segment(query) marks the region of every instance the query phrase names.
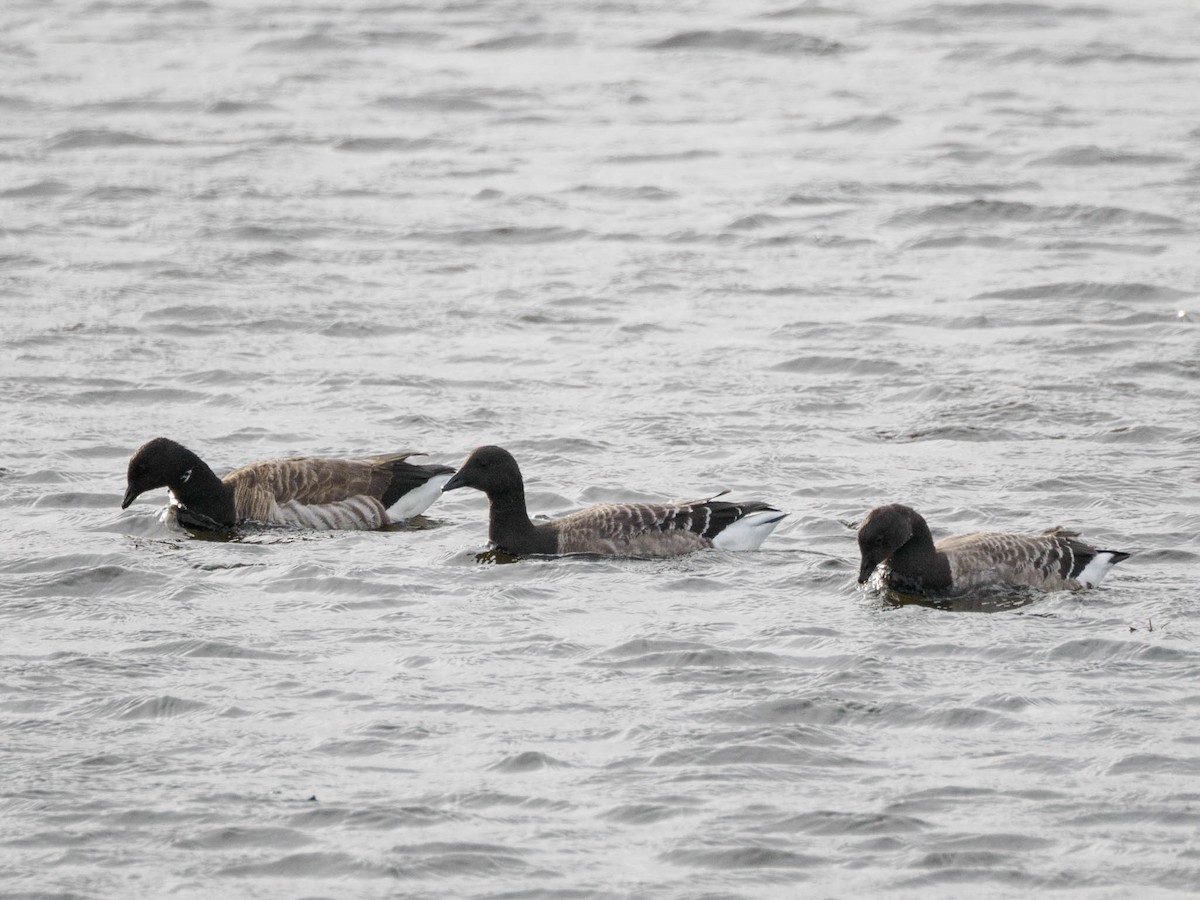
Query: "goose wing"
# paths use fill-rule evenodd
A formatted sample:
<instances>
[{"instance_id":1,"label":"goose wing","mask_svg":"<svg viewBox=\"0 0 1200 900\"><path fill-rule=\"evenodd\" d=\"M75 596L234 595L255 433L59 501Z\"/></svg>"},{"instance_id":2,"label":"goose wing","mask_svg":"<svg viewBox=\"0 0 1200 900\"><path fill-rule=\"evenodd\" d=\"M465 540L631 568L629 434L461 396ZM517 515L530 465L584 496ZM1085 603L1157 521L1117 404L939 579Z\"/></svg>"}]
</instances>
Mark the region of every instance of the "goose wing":
<instances>
[{"instance_id":1,"label":"goose wing","mask_svg":"<svg viewBox=\"0 0 1200 900\"><path fill-rule=\"evenodd\" d=\"M232 472L222 480L234 490L234 504L237 517L242 520L316 528L376 528L388 521L380 499L392 479L387 457L362 459L335 459L319 457L299 457L264 461L245 466Z\"/></svg>"},{"instance_id":2,"label":"goose wing","mask_svg":"<svg viewBox=\"0 0 1200 900\"><path fill-rule=\"evenodd\" d=\"M678 555L713 546L713 539L728 526L749 513L771 508L764 503L752 502L738 504L707 498L658 504L640 503L612 503L593 506L553 521L550 525L558 534L560 553L580 552L656 556Z\"/></svg>"},{"instance_id":3,"label":"goose wing","mask_svg":"<svg viewBox=\"0 0 1200 900\"><path fill-rule=\"evenodd\" d=\"M271 497L275 502L282 503L293 501L306 504L325 504L361 495L380 497L390 482L390 469L381 457L362 459L336 459L317 457L297 457L256 462L238 469L224 477L224 482L235 489L235 503L240 513L244 503L253 497Z\"/></svg>"},{"instance_id":4,"label":"goose wing","mask_svg":"<svg viewBox=\"0 0 1200 900\"><path fill-rule=\"evenodd\" d=\"M1058 527L1036 535L1028 535L991 532L979 532L946 538L935 545L936 549L945 553L950 564L953 582L956 588L1001 582L1050 590L1078 589L1084 586L1078 579L1099 552L1078 539L1078 534Z\"/></svg>"}]
</instances>

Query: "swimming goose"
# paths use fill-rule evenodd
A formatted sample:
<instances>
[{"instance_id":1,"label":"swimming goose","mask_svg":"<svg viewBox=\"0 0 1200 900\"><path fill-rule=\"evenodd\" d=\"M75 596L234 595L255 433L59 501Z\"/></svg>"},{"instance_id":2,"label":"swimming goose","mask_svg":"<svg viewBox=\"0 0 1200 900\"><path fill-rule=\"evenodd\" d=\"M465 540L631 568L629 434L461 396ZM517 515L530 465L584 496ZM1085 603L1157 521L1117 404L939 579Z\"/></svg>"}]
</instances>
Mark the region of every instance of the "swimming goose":
<instances>
[{"instance_id":1,"label":"swimming goose","mask_svg":"<svg viewBox=\"0 0 1200 900\"><path fill-rule=\"evenodd\" d=\"M861 561L858 583L865 584L881 563L880 578L886 586L908 593L956 593L990 585L1021 585L1047 590L1078 590L1096 587L1112 566L1130 556L1126 552L1097 549L1078 540L1078 533L1055 527L1035 536L995 532L977 532L945 538L935 544L925 519L908 506L893 504L875 508L868 513L857 530Z\"/></svg>"},{"instance_id":2,"label":"swimming goose","mask_svg":"<svg viewBox=\"0 0 1200 900\"><path fill-rule=\"evenodd\" d=\"M489 501L489 538L497 548L513 555L557 555L577 553L639 557L663 557L681 555L700 549L755 550L786 515L762 502L732 503L713 498L657 504L641 503L614 503L595 505L548 522L534 525L527 512L522 474L514 457L506 450L492 445L476 448L443 488L443 492L470 486L487 494Z\"/></svg>"},{"instance_id":3,"label":"swimming goose","mask_svg":"<svg viewBox=\"0 0 1200 900\"><path fill-rule=\"evenodd\" d=\"M243 521L317 529L372 529L415 516L431 505L454 470L442 465L414 465L405 461L414 453L392 453L353 459L302 457L268 460L252 463L219 478L195 453L168 438L158 437L136 450L127 467L127 488L121 506L125 509L144 491L166 486L181 523L200 528L229 528Z\"/></svg>"}]
</instances>

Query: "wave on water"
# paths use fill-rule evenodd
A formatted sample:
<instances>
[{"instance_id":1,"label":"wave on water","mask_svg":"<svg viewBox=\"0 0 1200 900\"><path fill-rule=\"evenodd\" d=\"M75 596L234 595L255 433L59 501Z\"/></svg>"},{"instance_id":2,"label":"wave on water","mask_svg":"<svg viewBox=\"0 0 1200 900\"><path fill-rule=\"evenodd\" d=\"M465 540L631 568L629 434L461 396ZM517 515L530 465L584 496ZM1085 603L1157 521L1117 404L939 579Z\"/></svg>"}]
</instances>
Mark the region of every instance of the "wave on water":
<instances>
[{"instance_id":1,"label":"wave on water","mask_svg":"<svg viewBox=\"0 0 1200 900\"><path fill-rule=\"evenodd\" d=\"M1109 775L1133 775L1141 777L1149 773L1160 773L1175 778L1191 778L1200 777L1200 759L1191 755L1151 753L1136 753L1125 756L1113 763L1108 770ZM1192 825L1196 822L1193 817L1186 825ZM1160 814L1155 819L1166 818Z\"/></svg>"},{"instance_id":2,"label":"wave on water","mask_svg":"<svg viewBox=\"0 0 1200 900\"><path fill-rule=\"evenodd\" d=\"M102 509L111 508L113 503L113 495L105 493L79 492L54 492L41 495L31 504L31 508L72 509Z\"/></svg>"},{"instance_id":3,"label":"wave on water","mask_svg":"<svg viewBox=\"0 0 1200 900\"><path fill-rule=\"evenodd\" d=\"M798 357L770 366L771 371L827 375L836 377L855 376L886 376L899 379L905 379L918 376L918 370L896 360L878 357L834 357L818 355L811 355Z\"/></svg>"},{"instance_id":4,"label":"wave on water","mask_svg":"<svg viewBox=\"0 0 1200 900\"><path fill-rule=\"evenodd\" d=\"M361 32L359 36L370 44L387 46L398 45L411 45L424 46L436 44L445 40L446 35L440 32L415 29L396 29L392 30L369 30Z\"/></svg>"},{"instance_id":5,"label":"wave on water","mask_svg":"<svg viewBox=\"0 0 1200 900\"><path fill-rule=\"evenodd\" d=\"M1079 167L1109 165L1149 166L1174 164L1184 162L1184 158L1174 154L1143 153L1112 150L1093 145L1067 147L1031 161L1030 165L1049 166L1075 166Z\"/></svg>"},{"instance_id":6,"label":"wave on water","mask_svg":"<svg viewBox=\"0 0 1200 900\"><path fill-rule=\"evenodd\" d=\"M216 874L227 877L314 878L386 878L395 877L395 871L384 863L364 861L347 853L335 851L316 852L292 854L279 858L250 863L233 864L220 869Z\"/></svg>"},{"instance_id":7,"label":"wave on water","mask_svg":"<svg viewBox=\"0 0 1200 900\"><path fill-rule=\"evenodd\" d=\"M525 751L504 758L488 766L491 770L500 772L517 773L533 772L545 769L564 768L569 768L571 764L539 751Z\"/></svg>"},{"instance_id":8,"label":"wave on water","mask_svg":"<svg viewBox=\"0 0 1200 900\"><path fill-rule=\"evenodd\" d=\"M333 232L332 228L315 224L304 227L289 226L281 223L275 225L243 224L220 228L204 228L198 232L202 237L225 240L232 242L300 242L329 237Z\"/></svg>"},{"instance_id":9,"label":"wave on water","mask_svg":"<svg viewBox=\"0 0 1200 900\"><path fill-rule=\"evenodd\" d=\"M1019 0L994 2L984 1L958 4L936 3L920 8L918 15L908 16L892 24L898 29L936 34L954 33L991 28L998 29L1031 28L1044 29L1059 26L1069 26L1074 22L1091 19L1100 20L1109 18L1114 14L1108 7L1083 5L1059 6Z\"/></svg>"},{"instance_id":10,"label":"wave on water","mask_svg":"<svg viewBox=\"0 0 1200 900\"><path fill-rule=\"evenodd\" d=\"M847 46L839 42L801 33L739 29L686 31L644 45L646 49L661 50L717 50L747 52L777 55L813 56L826 56L840 54L848 50Z\"/></svg>"},{"instance_id":11,"label":"wave on water","mask_svg":"<svg viewBox=\"0 0 1200 900\"><path fill-rule=\"evenodd\" d=\"M163 586L158 576L124 564L89 564L85 567L62 570L50 574L24 578L22 588L23 595L30 598L61 600L65 599L88 600L107 598L114 595L126 597L157 594ZM56 611L50 608L30 609L32 615L53 615ZM106 613L102 610L90 609L90 614L103 618Z\"/></svg>"},{"instance_id":12,"label":"wave on water","mask_svg":"<svg viewBox=\"0 0 1200 900\"><path fill-rule=\"evenodd\" d=\"M348 829L377 831L460 822L465 818L462 814L449 806L442 808L425 805L408 805L396 807L384 807L367 804L362 806L345 806L325 802L289 816L287 820L293 826L307 828L340 826Z\"/></svg>"},{"instance_id":13,"label":"wave on water","mask_svg":"<svg viewBox=\"0 0 1200 900\"><path fill-rule=\"evenodd\" d=\"M789 870L813 868L829 863L826 857L757 845L747 845L734 847L718 847L698 849L678 849L662 853L663 860L672 864L723 870L754 869L782 869Z\"/></svg>"},{"instance_id":14,"label":"wave on water","mask_svg":"<svg viewBox=\"0 0 1200 900\"><path fill-rule=\"evenodd\" d=\"M203 108L205 113L216 115L232 115L270 113L279 112L281 108L274 104L266 102L248 101L218 100L210 103Z\"/></svg>"},{"instance_id":15,"label":"wave on water","mask_svg":"<svg viewBox=\"0 0 1200 900\"><path fill-rule=\"evenodd\" d=\"M625 164L646 163L669 162L713 158L720 155L717 151L697 149L683 151L671 152L622 154L605 157L604 162Z\"/></svg>"},{"instance_id":16,"label":"wave on water","mask_svg":"<svg viewBox=\"0 0 1200 900\"><path fill-rule=\"evenodd\" d=\"M199 108L195 102L188 100L164 100L151 97L135 97L101 101L95 101L78 104L75 109L82 114L99 115L109 113L128 113L145 112L161 116L173 113L195 113Z\"/></svg>"},{"instance_id":17,"label":"wave on water","mask_svg":"<svg viewBox=\"0 0 1200 900\"><path fill-rule=\"evenodd\" d=\"M432 138L379 137L358 137L337 139L333 144L333 148L341 151L361 153L403 152L411 152L430 148L438 145L439 141Z\"/></svg>"},{"instance_id":18,"label":"wave on water","mask_svg":"<svg viewBox=\"0 0 1200 900\"><path fill-rule=\"evenodd\" d=\"M857 16L862 15L859 11L847 8L840 8L825 6L812 0L808 0L803 4L760 14L764 19L810 18L850 16Z\"/></svg>"},{"instance_id":19,"label":"wave on water","mask_svg":"<svg viewBox=\"0 0 1200 900\"><path fill-rule=\"evenodd\" d=\"M11 199L27 199L52 197L70 193L71 187L65 183L55 180L43 180L19 187L9 188L0 191L0 198Z\"/></svg>"},{"instance_id":20,"label":"wave on water","mask_svg":"<svg viewBox=\"0 0 1200 900\"><path fill-rule=\"evenodd\" d=\"M576 42L574 35L565 33L529 33L525 34L512 34L484 40L470 44L468 50L498 51L517 50L535 47L563 47L570 46Z\"/></svg>"},{"instance_id":21,"label":"wave on water","mask_svg":"<svg viewBox=\"0 0 1200 900\"><path fill-rule=\"evenodd\" d=\"M494 244L502 245L511 244L541 244L574 241L590 236L590 231L557 227L548 227L498 226L498 227L479 229L463 229L437 233L424 231L409 233L408 239L444 242L465 245Z\"/></svg>"},{"instance_id":22,"label":"wave on water","mask_svg":"<svg viewBox=\"0 0 1200 900\"><path fill-rule=\"evenodd\" d=\"M1189 662L1193 656L1187 651L1134 639L1118 640L1095 637L1069 639L1047 650L1045 655L1050 659L1066 659L1117 664L1140 662Z\"/></svg>"},{"instance_id":23,"label":"wave on water","mask_svg":"<svg viewBox=\"0 0 1200 900\"><path fill-rule=\"evenodd\" d=\"M1120 243L1105 241L1075 240L1046 241L1042 246L1044 249L1069 253L1083 253L1101 255L1111 253L1117 253L1141 256L1153 256L1160 255L1166 250L1166 246L1162 244L1146 244Z\"/></svg>"},{"instance_id":24,"label":"wave on water","mask_svg":"<svg viewBox=\"0 0 1200 900\"><path fill-rule=\"evenodd\" d=\"M213 10L213 4L207 0L170 0L153 6L154 13L198 13L207 12Z\"/></svg>"},{"instance_id":25,"label":"wave on water","mask_svg":"<svg viewBox=\"0 0 1200 900\"><path fill-rule=\"evenodd\" d=\"M436 92L408 95L390 95L381 97L373 101L373 105L383 108L404 111L426 111L464 113L477 112L491 112L497 109L494 104L481 99L479 95L469 92Z\"/></svg>"},{"instance_id":26,"label":"wave on water","mask_svg":"<svg viewBox=\"0 0 1200 900\"><path fill-rule=\"evenodd\" d=\"M320 32L314 32L305 35L267 40L254 45L251 50L285 53L304 53L334 51L345 51L354 48L356 42L347 38L343 38Z\"/></svg>"},{"instance_id":27,"label":"wave on water","mask_svg":"<svg viewBox=\"0 0 1200 900\"><path fill-rule=\"evenodd\" d=\"M118 389L88 390L78 392L73 399L72 406L83 407L99 405L119 405L129 403L162 404L176 404L180 406L197 405L220 400L215 395L178 388L132 386Z\"/></svg>"},{"instance_id":28,"label":"wave on water","mask_svg":"<svg viewBox=\"0 0 1200 900\"><path fill-rule=\"evenodd\" d=\"M132 654L165 657L271 660L295 660L296 655L245 647L240 645L216 640L196 639L181 639L163 643L143 644L129 648L125 652Z\"/></svg>"},{"instance_id":29,"label":"wave on water","mask_svg":"<svg viewBox=\"0 0 1200 900\"><path fill-rule=\"evenodd\" d=\"M637 639L602 652L587 664L617 669L640 668L661 668L669 670L694 667L791 666L793 661L782 655L766 652L724 649L694 642L685 642Z\"/></svg>"},{"instance_id":30,"label":"wave on water","mask_svg":"<svg viewBox=\"0 0 1200 900\"><path fill-rule=\"evenodd\" d=\"M338 738L324 741L314 748L315 752L338 757L361 758L395 753L397 749L396 742L379 738L352 738L346 739Z\"/></svg>"},{"instance_id":31,"label":"wave on water","mask_svg":"<svg viewBox=\"0 0 1200 900\"><path fill-rule=\"evenodd\" d=\"M875 183L867 181L824 183L817 182L802 192L798 191L787 195L783 202L789 205L811 205L829 203L854 203L877 202L881 195L908 194L953 195L957 194L980 195L1018 191L1035 190L1039 187L1035 182L1025 181L997 182L977 182L946 179L940 180L903 182L899 181L887 181Z\"/></svg>"},{"instance_id":32,"label":"wave on water","mask_svg":"<svg viewBox=\"0 0 1200 900\"><path fill-rule=\"evenodd\" d=\"M679 193L653 185L644 185L632 187L622 186L608 186L584 184L570 189L572 193L591 194L623 200L634 200L665 201L678 199Z\"/></svg>"},{"instance_id":33,"label":"wave on water","mask_svg":"<svg viewBox=\"0 0 1200 900\"><path fill-rule=\"evenodd\" d=\"M1098 443L1140 445L1144 446L1167 445L1182 441L1185 433L1178 427L1148 425L1122 426L1094 434L1090 439ZM1173 363L1158 365L1151 363L1143 363L1129 368L1162 372L1166 368L1170 374L1183 374L1178 365ZM1190 374L1193 379L1198 374L1193 370Z\"/></svg>"},{"instance_id":34,"label":"wave on water","mask_svg":"<svg viewBox=\"0 0 1200 900\"><path fill-rule=\"evenodd\" d=\"M983 2L970 2L958 4L934 3L928 9L932 14L951 18L997 20L1017 19L1019 24L1026 22L1033 16L1070 19L1107 19L1113 16L1113 10L1103 5L1067 5L1059 6L1025 0L983 0Z\"/></svg>"},{"instance_id":35,"label":"wave on water","mask_svg":"<svg viewBox=\"0 0 1200 900\"><path fill-rule=\"evenodd\" d=\"M1120 207L1078 205L1047 206L1025 202L976 199L957 203L933 205L896 213L885 224L901 226L922 225L965 225L997 223L1058 223L1067 222L1081 226L1104 227L1139 226L1151 229L1183 229L1186 223L1175 217Z\"/></svg>"},{"instance_id":36,"label":"wave on water","mask_svg":"<svg viewBox=\"0 0 1200 900\"><path fill-rule=\"evenodd\" d=\"M1072 298L1138 301L1172 302L1184 297L1196 296L1196 291L1187 291L1160 285L1135 283L1061 282L985 292L971 296L972 300L996 299L1017 300L1036 300L1054 298Z\"/></svg>"},{"instance_id":37,"label":"wave on water","mask_svg":"<svg viewBox=\"0 0 1200 900\"><path fill-rule=\"evenodd\" d=\"M1005 183L995 182L965 182L952 180L923 182L886 182L874 187L867 185L856 185L865 193L874 193L879 191L896 194L965 194L977 196L996 193L1035 190L1040 187L1037 183L1029 181L1014 181ZM856 186L847 186L849 190Z\"/></svg>"},{"instance_id":38,"label":"wave on water","mask_svg":"<svg viewBox=\"0 0 1200 900\"><path fill-rule=\"evenodd\" d=\"M1004 443L1021 440L1034 440L1040 436L1025 434L1011 428L959 424L933 425L926 428L914 428L895 431L884 429L875 429L874 434L877 439L885 442L906 443L930 441L981 442L999 442Z\"/></svg>"},{"instance_id":39,"label":"wave on water","mask_svg":"<svg viewBox=\"0 0 1200 900\"><path fill-rule=\"evenodd\" d=\"M181 717L209 711L209 704L199 701L186 699L170 695L150 697L131 697L126 699L105 701L99 709L89 710L88 715L106 715L119 720L150 720Z\"/></svg>"},{"instance_id":40,"label":"wave on water","mask_svg":"<svg viewBox=\"0 0 1200 900\"><path fill-rule=\"evenodd\" d=\"M643 803L624 804L611 808L600 815L603 819L610 821L634 825L648 825L689 814L688 804L668 804L648 802Z\"/></svg>"},{"instance_id":41,"label":"wave on water","mask_svg":"<svg viewBox=\"0 0 1200 900\"><path fill-rule=\"evenodd\" d=\"M1133 66L1189 66L1200 60L1198 56L1154 53L1132 49L1124 45L1093 42L1077 48L1048 50L1034 47L1008 51L999 51L989 54L982 50L976 54L976 58L991 55L995 62L1005 64L1016 62L1027 62L1051 64L1066 66L1083 66L1097 64L1113 64Z\"/></svg>"},{"instance_id":42,"label":"wave on water","mask_svg":"<svg viewBox=\"0 0 1200 900\"><path fill-rule=\"evenodd\" d=\"M756 230L788 222L789 219L765 213L759 213L739 218L725 226L729 230Z\"/></svg>"},{"instance_id":43,"label":"wave on water","mask_svg":"<svg viewBox=\"0 0 1200 900\"><path fill-rule=\"evenodd\" d=\"M948 235L916 239L905 243L904 248L914 250L937 250L960 247L978 247L988 249L999 250L1024 247L1022 242L1015 239L984 235Z\"/></svg>"},{"instance_id":44,"label":"wave on water","mask_svg":"<svg viewBox=\"0 0 1200 900\"><path fill-rule=\"evenodd\" d=\"M836 131L843 131L863 133L877 133L891 129L901 124L901 120L894 116L887 114L854 116L812 126L812 130L817 132Z\"/></svg>"},{"instance_id":45,"label":"wave on water","mask_svg":"<svg viewBox=\"0 0 1200 900\"><path fill-rule=\"evenodd\" d=\"M176 142L153 138L140 134L103 128L96 129L74 129L58 133L45 140L42 146L47 151L55 151L112 147L170 146Z\"/></svg>"},{"instance_id":46,"label":"wave on water","mask_svg":"<svg viewBox=\"0 0 1200 900\"><path fill-rule=\"evenodd\" d=\"M312 842L313 838L294 829L276 826L227 825L207 830L193 837L177 838L173 843L174 847L190 850L228 850L242 848L266 848L285 849L304 846Z\"/></svg>"},{"instance_id":47,"label":"wave on water","mask_svg":"<svg viewBox=\"0 0 1200 900\"><path fill-rule=\"evenodd\" d=\"M823 835L858 835L913 834L924 832L932 828L929 821L910 815L891 813L859 813L830 810L817 810L791 816L762 825L759 830L768 833L778 832Z\"/></svg>"}]
</instances>

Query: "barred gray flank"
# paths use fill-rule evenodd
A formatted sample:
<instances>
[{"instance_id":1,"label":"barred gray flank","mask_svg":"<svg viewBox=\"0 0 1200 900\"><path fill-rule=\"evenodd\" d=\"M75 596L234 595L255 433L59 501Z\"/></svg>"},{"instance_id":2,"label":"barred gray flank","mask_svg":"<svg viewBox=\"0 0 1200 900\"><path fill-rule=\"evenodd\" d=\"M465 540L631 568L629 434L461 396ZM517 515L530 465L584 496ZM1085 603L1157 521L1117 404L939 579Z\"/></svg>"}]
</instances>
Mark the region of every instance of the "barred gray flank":
<instances>
[{"instance_id":1,"label":"barred gray flank","mask_svg":"<svg viewBox=\"0 0 1200 900\"><path fill-rule=\"evenodd\" d=\"M971 533L947 538L934 544L936 549L945 553L950 564L955 586L963 588L999 581L1051 590L1078 590L1084 586L1075 579L1087 562L1079 559L1078 552L1089 549L1075 540L1079 533L1057 529L1034 535L1025 535L991 532ZM1093 553L1086 554L1089 561Z\"/></svg>"}]
</instances>

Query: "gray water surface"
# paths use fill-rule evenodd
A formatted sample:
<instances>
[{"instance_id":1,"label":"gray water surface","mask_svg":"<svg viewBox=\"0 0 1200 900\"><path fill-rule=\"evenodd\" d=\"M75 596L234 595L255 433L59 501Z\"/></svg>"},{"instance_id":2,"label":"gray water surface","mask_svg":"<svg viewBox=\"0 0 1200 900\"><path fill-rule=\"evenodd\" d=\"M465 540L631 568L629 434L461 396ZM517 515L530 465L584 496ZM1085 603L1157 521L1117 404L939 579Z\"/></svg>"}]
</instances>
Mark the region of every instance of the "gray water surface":
<instances>
[{"instance_id":1,"label":"gray water surface","mask_svg":"<svg viewBox=\"0 0 1200 900\"><path fill-rule=\"evenodd\" d=\"M1200 889L1200 275L1200 16L1191 2L457 2L8 2L0 19L0 893L41 897L427 897L431 898L1186 897ZM761 551L656 561L572 559L485 565L486 500L470 490L444 496L419 524L376 533L251 532L234 541L200 540L161 522L162 491L120 511L128 454L158 433L183 441L221 471L269 456L421 450L450 465L479 443L502 443L523 463L533 512L552 515L608 499L668 499L727 489L791 512ZM936 533L1074 526L1097 544L1135 552L1093 593L971 598L946 610L858 590L854 524L870 506L898 500L921 509Z\"/></svg>"}]
</instances>

